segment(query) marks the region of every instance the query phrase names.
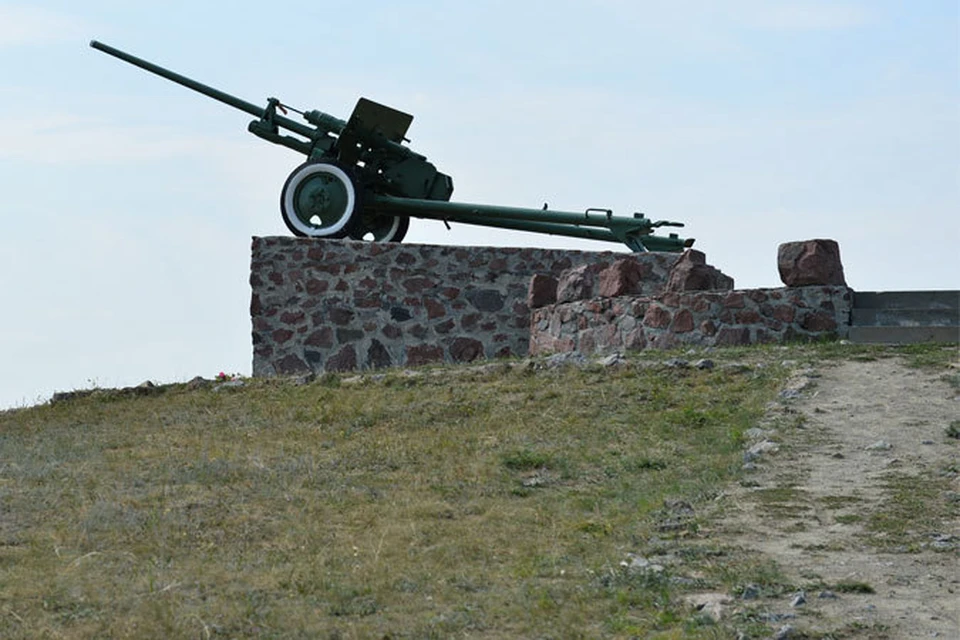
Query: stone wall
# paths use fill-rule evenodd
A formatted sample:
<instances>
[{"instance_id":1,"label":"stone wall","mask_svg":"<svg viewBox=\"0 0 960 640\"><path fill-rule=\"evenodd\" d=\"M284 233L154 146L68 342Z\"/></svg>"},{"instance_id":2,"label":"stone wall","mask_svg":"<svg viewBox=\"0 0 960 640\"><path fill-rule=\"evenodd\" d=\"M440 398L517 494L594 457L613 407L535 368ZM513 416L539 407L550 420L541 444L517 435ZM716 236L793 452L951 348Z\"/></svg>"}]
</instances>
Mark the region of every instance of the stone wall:
<instances>
[{"instance_id":1,"label":"stone wall","mask_svg":"<svg viewBox=\"0 0 960 640\"><path fill-rule=\"evenodd\" d=\"M601 297L551 305L533 310L531 320L530 355L575 351L585 354L649 348L672 348L684 345L727 346L847 336L852 304L852 291L844 285L717 291L667 292L657 297L635 296Z\"/></svg>"},{"instance_id":2,"label":"stone wall","mask_svg":"<svg viewBox=\"0 0 960 640\"><path fill-rule=\"evenodd\" d=\"M282 237L253 238L251 267L253 343L253 376L263 376L415 365L437 362L459 362L511 355L526 356L530 342L530 310L526 302L532 275L556 278L565 270L585 265L588 271L600 271L625 255L621 253L530 249L389 244ZM649 252L634 256L643 275L642 294L654 295L660 292L678 255Z\"/></svg>"}]
</instances>

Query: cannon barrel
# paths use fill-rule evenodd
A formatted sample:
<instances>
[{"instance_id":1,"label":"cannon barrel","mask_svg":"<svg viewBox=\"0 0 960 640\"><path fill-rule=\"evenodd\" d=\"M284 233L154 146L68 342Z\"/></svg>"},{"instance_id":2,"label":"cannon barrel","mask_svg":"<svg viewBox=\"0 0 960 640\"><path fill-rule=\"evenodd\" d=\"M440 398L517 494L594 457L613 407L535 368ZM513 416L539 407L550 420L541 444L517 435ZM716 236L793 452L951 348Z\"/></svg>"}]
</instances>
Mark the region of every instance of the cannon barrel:
<instances>
[{"instance_id":1,"label":"cannon barrel","mask_svg":"<svg viewBox=\"0 0 960 640\"><path fill-rule=\"evenodd\" d=\"M625 243L632 251L681 251L693 244L694 240L680 238L675 234L666 237L652 235L653 229L660 226L684 226L680 223L651 221L638 213L636 217L614 216L610 210L590 210L580 213L545 209L534 209L397 197L377 193L368 204L383 214L400 215L482 226L495 227L585 239Z\"/></svg>"},{"instance_id":2,"label":"cannon barrel","mask_svg":"<svg viewBox=\"0 0 960 640\"><path fill-rule=\"evenodd\" d=\"M266 114L266 109L169 70L93 39L90 43L91 47L133 65L221 102L259 118L264 118ZM316 132L313 128L280 115L274 115L272 121L279 126L308 138L312 138Z\"/></svg>"}]
</instances>

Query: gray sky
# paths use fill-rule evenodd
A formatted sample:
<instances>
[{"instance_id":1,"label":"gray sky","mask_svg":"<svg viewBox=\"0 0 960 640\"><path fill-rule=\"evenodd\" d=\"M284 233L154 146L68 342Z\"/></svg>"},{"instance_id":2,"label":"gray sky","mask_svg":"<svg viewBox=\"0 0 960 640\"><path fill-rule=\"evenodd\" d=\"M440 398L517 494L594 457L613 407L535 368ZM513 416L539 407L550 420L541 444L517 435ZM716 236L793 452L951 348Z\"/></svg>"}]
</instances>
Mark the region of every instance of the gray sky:
<instances>
[{"instance_id":1,"label":"gray sky","mask_svg":"<svg viewBox=\"0 0 960 640\"><path fill-rule=\"evenodd\" d=\"M828 237L839 241L848 283L858 290L960 289L960 185L960 75L957 4L954 0L882 1L754 0L430 1L356 3L290 0L284 3L87 0L83 1L0 2L0 291L0 408L43 401L55 390L187 380L195 375L250 371L249 237L288 234L277 211L280 187L302 157L245 133L250 117L88 48L90 38L105 42L261 105L270 96L346 118L360 95L414 114L410 145L455 179L454 200L573 210L600 207L686 222L683 233L740 287L779 286L775 253L780 242ZM407 242L618 249L594 243L413 220Z\"/></svg>"}]
</instances>

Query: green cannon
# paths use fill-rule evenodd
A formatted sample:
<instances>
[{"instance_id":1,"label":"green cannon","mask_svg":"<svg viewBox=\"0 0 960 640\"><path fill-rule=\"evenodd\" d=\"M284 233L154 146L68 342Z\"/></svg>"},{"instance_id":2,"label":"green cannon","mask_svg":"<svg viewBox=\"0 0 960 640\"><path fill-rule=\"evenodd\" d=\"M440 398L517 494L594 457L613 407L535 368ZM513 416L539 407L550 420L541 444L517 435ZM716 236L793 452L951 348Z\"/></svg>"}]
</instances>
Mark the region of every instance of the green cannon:
<instances>
[{"instance_id":1,"label":"green cannon","mask_svg":"<svg viewBox=\"0 0 960 640\"><path fill-rule=\"evenodd\" d=\"M272 143L285 146L308 157L287 178L280 194L280 210L285 224L294 235L321 238L400 242L408 230L410 217L503 228L579 238L625 243L634 252L653 251L679 252L693 244L693 239L653 235L653 229L664 226L681 227L682 223L650 220L640 213L618 217L609 209L588 209L580 213L538 209L449 202L454 189L451 177L441 172L423 156L404 145L413 116L361 97L347 121L316 110L300 111L270 97L263 108L94 40L91 47L245 112L257 118L248 125L249 132ZM286 117L291 111L299 115L303 122Z\"/></svg>"}]
</instances>

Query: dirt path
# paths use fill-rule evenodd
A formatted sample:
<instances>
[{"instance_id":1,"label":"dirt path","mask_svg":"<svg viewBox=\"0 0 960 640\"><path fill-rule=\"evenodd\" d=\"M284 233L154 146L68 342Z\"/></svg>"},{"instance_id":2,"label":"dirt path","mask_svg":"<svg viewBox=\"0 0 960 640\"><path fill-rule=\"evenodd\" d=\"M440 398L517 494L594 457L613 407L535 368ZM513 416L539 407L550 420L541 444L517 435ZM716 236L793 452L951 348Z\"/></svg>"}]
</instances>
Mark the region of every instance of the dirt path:
<instances>
[{"instance_id":1,"label":"dirt path","mask_svg":"<svg viewBox=\"0 0 960 640\"><path fill-rule=\"evenodd\" d=\"M716 534L731 544L767 555L783 569L790 584L806 586L802 604L794 592L765 599L762 606L784 637L960 638L960 523L957 516L960 499L960 441L947 435L946 428L960 417L960 392L939 374L907 367L898 359L829 363L797 373L761 429L754 429L746 479L726 496L724 516Z\"/></svg>"}]
</instances>

